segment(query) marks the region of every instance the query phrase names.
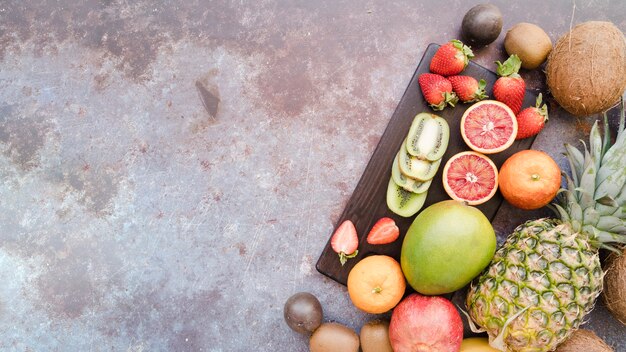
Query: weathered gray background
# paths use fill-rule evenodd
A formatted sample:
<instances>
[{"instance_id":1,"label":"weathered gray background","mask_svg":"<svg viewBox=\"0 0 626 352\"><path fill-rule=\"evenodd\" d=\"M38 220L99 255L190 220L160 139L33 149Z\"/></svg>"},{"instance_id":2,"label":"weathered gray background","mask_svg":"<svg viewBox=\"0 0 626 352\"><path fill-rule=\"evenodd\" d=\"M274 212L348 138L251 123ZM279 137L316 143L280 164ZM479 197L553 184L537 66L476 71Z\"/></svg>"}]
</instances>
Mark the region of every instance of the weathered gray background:
<instances>
[{"instance_id":1,"label":"weathered gray background","mask_svg":"<svg viewBox=\"0 0 626 352\"><path fill-rule=\"evenodd\" d=\"M345 288L317 273L313 267L427 45L457 38L463 13L478 2L402 1L68 1L0 1L0 351L307 351L307 339L289 330L282 320L283 302L292 294L303 289L317 295L325 308L325 320L335 320L358 330L372 316L358 312L351 304ZM609 20L626 31L626 3L622 1L523 1L515 4L494 0L504 14L504 29L524 20L541 25L553 39L584 20ZM564 138L575 141L590 124L589 119L553 118L534 146L547 151L564 166L561 147ZM620 351L626 351L626 328L610 317L599 302L587 325ZM477 62L494 70L493 61L506 58L501 46L504 32L496 43L477 51ZM525 218L538 215L505 209L496 224L501 239L516 222L509 215ZM541 71L523 72L531 88L543 88Z\"/></svg>"}]
</instances>

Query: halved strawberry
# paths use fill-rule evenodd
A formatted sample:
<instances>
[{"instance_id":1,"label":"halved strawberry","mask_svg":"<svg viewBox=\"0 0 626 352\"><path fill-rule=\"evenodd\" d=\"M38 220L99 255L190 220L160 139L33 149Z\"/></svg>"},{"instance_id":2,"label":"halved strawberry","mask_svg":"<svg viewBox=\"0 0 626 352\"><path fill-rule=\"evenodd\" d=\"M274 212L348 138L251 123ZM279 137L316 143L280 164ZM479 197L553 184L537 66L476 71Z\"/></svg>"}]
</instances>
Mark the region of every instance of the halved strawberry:
<instances>
[{"instance_id":1,"label":"halved strawberry","mask_svg":"<svg viewBox=\"0 0 626 352\"><path fill-rule=\"evenodd\" d=\"M345 220L335 231L331 238L331 246L334 251L338 253L341 265L343 266L349 258L354 258L358 253L358 238L356 229L351 220Z\"/></svg>"},{"instance_id":2,"label":"halved strawberry","mask_svg":"<svg viewBox=\"0 0 626 352\"><path fill-rule=\"evenodd\" d=\"M376 245L380 244L386 244L394 242L399 236L400 232L398 227L393 219L387 217L383 217L377 221L370 231L367 237L367 243Z\"/></svg>"}]
</instances>

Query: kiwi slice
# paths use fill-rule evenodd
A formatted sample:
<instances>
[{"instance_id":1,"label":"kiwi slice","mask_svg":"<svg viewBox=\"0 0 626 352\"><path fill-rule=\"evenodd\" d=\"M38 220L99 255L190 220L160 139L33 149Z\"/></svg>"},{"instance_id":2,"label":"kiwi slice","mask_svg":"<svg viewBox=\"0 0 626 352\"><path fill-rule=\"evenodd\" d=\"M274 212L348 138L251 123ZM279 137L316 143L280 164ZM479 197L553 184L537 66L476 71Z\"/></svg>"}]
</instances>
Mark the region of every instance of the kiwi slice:
<instances>
[{"instance_id":1,"label":"kiwi slice","mask_svg":"<svg viewBox=\"0 0 626 352\"><path fill-rule=\"evenodd\" d=\"M408 133L406 145L408 153L420 159L434 161L442 158L447 148L449 140L449 127L445 119L433 114L427 113L420 113L414 119Z\"/></svg>"},{"instance_id":2,"label":"kiwi slice","mask_svg":"<svg viewBox=\"0 0 626 352\"><path fill-rule=\"evenodd\" d=\"M417 213L423 206L427 196L427 192L419 193L410 192L397 185L392 178L390 178L387 191L386 199L388 208L397 215L404 217L410 217Z\"/></svg>"},{"instance_id":3,"label":"kiwi slice","mask_svg":"<svg viewBox=\"0 0 626 352\"><path fill-rule=\"evenodd\" d=\"M432 181L433 180L422 181L411 178L404 175L400 170L398 159L398 155L396 155L393 162L392 171L391 175L394 182L399 186L408 191L415 193L422 193L427 191Z\"/></svg>"},{"instance_id":4,"label":"kiwi slice","mask_svg":"<svg viewBox=\"0 0 626 352\"><path fill-rule=\"evenodd\" d=\"M434 177L441 162L441 159L433 161L425 160L419 158L408 153L407 148L401 148L397 156L400 171L406 176L421 181L426 181L430 180Z\"/></svg>"}]
</instances>

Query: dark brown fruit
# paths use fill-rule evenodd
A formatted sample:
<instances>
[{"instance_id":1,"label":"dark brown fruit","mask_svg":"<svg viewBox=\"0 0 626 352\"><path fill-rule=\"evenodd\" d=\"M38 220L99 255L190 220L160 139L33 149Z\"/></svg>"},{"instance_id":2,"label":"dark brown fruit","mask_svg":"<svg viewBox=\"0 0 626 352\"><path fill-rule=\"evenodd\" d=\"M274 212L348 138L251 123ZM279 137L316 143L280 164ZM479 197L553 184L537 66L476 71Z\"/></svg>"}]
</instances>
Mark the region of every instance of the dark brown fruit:
<instances>
[{"instance_id":1,"label":"dark brown fruit","mask_svg":"<svg viewBox=\"0 0 626 352\"><path fill-rule=\"evenodd\" d=\"M306 292L300 292L291 296L286 302L284 308L284 318L288 326L295 331L304 334L309 334L315 331L321 324L323 316L323 309L318 299L310 293Z\"/></svg>"},{"instance_id":2,"label":"dark brown fruit","mask_svg":"<svg viewBox=\"0 0 626 352\"><path fill-rule=\"evenodd\" d=\"M479 4L470 9L465 15L462 22L462 34L464 39L467 44L476 46L479 45L486 45L496 40L500 34L502 29L502 15L498 7L492 4Z\"/></svg>"}]
</instances>

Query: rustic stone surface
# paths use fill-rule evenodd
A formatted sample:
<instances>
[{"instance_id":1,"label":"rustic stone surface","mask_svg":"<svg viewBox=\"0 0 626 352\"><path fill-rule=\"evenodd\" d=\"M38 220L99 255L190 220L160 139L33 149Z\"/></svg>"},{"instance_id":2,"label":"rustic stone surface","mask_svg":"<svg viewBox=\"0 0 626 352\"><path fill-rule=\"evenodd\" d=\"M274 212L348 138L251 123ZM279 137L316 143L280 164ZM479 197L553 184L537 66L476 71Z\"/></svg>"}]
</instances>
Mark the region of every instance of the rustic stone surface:
<instances>
[{"instance_id":1,"label":"rustic stone surface","mask_svg":"<svg viewBox=\"0 0 626 352\"><path fill-rule=\"evenodd\" d=\"M326 321L335 320L358 330L371 316L359 312L351 305L345 288L315 272L314 265L427 45L458 37L462 15L475 4L452 0L441 9L438 1L247 1L95 1L13 1L0 2L0 291L0 349L10 351L307 351L307 338L291 331L282 320L283 303L293 293L304 290L314 293L324 305ZM617 0L585 2L553 1L530 0L514 4L495 0L504 15L504 29L524 20L542 26L554 41L573 24L589 20L609 20L626 31L626 3ZM553 119L535 143L565 165L560 151L563 140L577 141L589 119ZM625 331L599 304L586 325L618 350L626 345ZM503 60L502 35L494 44L476 51L476 62L494 70L493 60ZM517 218L535 214L523 214L504 207L496 226L501 239ZM542 72L521 72L532 89L544 89Z\"/></svg>"}]
</instances>

